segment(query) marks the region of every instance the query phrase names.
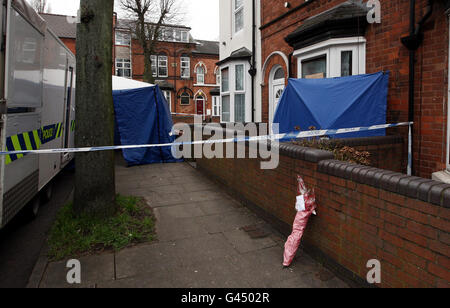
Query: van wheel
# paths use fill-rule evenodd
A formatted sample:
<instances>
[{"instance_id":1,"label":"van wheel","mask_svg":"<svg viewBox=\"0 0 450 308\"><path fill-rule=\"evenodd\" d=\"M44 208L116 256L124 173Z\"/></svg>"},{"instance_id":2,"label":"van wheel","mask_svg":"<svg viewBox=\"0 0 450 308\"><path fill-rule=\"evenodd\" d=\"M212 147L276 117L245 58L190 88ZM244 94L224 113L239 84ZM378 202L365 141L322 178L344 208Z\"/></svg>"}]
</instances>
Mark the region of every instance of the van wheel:
<instances>
[{"instance_id":1,"label":"van wheel","mask_svg":"<svg viewBox=\"0 0 450 308\"><path fill-rule=\"evenodd\" d=\"M41 203L41 199L36 197L30 202L27 208L27 217L31 220L35 219L38 215Z\"/></svg>"},{"instance_id":2,"label":"van wheel","mask_svg":"<svg viewBox=\"0 0 450 308\"><path fill-rule=\"evenodd\" d=\"M45 203L49 202L51 200L53 193L53 183L49 183L44 190L41 196L42 196L42 202Z\"/></svg>"}]
</instances>

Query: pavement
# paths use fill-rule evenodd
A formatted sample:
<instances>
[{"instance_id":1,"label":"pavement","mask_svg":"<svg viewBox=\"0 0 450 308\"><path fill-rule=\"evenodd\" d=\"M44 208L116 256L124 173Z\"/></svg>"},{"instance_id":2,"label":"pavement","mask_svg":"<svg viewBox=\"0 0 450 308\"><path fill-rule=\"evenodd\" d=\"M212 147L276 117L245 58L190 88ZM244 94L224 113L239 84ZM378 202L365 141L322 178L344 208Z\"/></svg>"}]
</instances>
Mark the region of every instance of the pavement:
<instances>
[{"instance_id":1,"label":"pavement","mask_svg":"<svg viewBox=\"0 0 450 308\"><path fill-rule=\"evenodd\" d=\"M224 193L220 186L214 183L187 163L150 165L127 168L121 162L116 169L116 178L117 192L124 195L132 195L144 197L153 210L157 220L157 241L128 248L116 253L108 253L80 258L82 283L74 287L99 288L245 288L344 288L348 286L302 251L299 252L292 266L287 270L282 267L283 246L285 238L259 217ZM46 263L35 287L48 288L73 287L66 282L67 269L66 261Z\"/></svg>"}]
</instances>

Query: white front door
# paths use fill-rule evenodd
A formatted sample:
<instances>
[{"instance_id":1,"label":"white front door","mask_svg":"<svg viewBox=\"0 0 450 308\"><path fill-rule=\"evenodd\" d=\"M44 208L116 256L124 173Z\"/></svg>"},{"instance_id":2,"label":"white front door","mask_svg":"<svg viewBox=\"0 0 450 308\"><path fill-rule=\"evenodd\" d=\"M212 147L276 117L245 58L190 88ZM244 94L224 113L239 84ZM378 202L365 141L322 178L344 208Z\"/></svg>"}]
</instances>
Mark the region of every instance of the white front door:
<instances>
[{"instance_id":1,"label":"white front door","mask_svg":"<svg viewBox=\"0 0 450 308\"><path fill-rule=\"evenodd\" d=\"M274 84L271 93L272 94L270 107L269 114L271 127L272 129L272 126L276 111L281 98L285 88L285 84L277 84L279 85Z\"/></svg>"}]
</instances>

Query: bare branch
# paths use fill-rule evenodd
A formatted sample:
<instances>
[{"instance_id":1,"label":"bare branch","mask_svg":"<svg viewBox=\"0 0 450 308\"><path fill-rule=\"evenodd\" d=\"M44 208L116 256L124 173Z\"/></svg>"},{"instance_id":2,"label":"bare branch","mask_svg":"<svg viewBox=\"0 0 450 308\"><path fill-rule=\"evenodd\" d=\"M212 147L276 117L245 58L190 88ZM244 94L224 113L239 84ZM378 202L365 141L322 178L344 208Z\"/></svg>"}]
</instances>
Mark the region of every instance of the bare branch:
<instances>
[{"instance_id":1,"label":"bare branch","mask_svg":"<svg viewBox=\"0 0 450 308\"><path fill-rule=\"evenodd\" d=\"M39 13L43 13L51 11L50 10L50 6L48 6L47 0L32 0L31 4L34 9Z\"/></svg>"}]
</instances>

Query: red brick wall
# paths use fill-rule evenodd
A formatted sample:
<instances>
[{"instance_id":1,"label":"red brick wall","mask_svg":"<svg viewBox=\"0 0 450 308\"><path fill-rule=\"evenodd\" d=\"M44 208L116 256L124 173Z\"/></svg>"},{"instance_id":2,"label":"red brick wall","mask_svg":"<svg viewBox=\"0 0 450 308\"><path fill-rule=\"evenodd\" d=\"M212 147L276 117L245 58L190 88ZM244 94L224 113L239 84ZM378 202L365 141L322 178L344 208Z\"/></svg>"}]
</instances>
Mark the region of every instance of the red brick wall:
<instances>
[{"instance_id":1,"label":"red brick wall","mask_svg":"<svg viewBox=\"0 0 450 308\"><path fill-rule=\"evenodd\" d=\"M416 70L415 117L414 160L418 176L429 178L433 172L445 170L446 150L446 140L448 72L448 23L444 8L444 1L434 1L434 12L424 27L424 41L417 53ZM366 69L367 74L383 70L391 72L389 87L387 123L407 121L408 117L408 96L409 52L401 43L400 38L409 35L409 1L397 0L390 1L380 1L382 6L382 23L369 25L366 35L367 42ZM261 0L262 8L262 57L264 62L273 51L282 51L287 57L293 50L283 39L292 32L307 18L318 14L345 1L343 0L311 0L299 9L271 25L265 25L290 10L284 8L284 1L277 2L266 0ZM268 74L275 63L285 66L280 56L274 56L266 69L263 83L268 85ZM263 120L268 121L268 86L263 88ZM425 12L427 0L418 0L416 7L416 20L419 21ZM305 1L290 1L293 8ZM395 134L400 133L392 130L390 133ZM293 67L294 77L297 69Z\"/></svg>"},{"instance_id":2,"label":"red brick wall","mask_svg":"<svg viewBox=\"0 0 450 308\"><path fill-rule=\"evenodd\" d=\"M378 259L381 263L381 287L450 287L450 186L383 170L359 166L326 159L332 156L320 151L309 149L307 154L297 155L299 147L291 146L282 151L279 168L272 170L260 170L260 159L197 159L198 168L220 183L234 195L248 205L261 211L268 217L282 225L284 230L289 229L295 217L296 174L303 176L308 187L315 188L318 207L318 215L310 220L303 242L308 250L320 252L331 267L360 283L364 283L369 269L365 267L370 259Z\"/></svg>"},{"instance_id":3,"label":"red brick wall","mask_svg":"<svg viewBox=\"0 0 450 308\"><path fill-rule=\"evenodd\" d=\"M75 39L67 38L60 38L63 43L69 48L74 55L76 55L76 41Z\"/></svg>"}]
</instances>

